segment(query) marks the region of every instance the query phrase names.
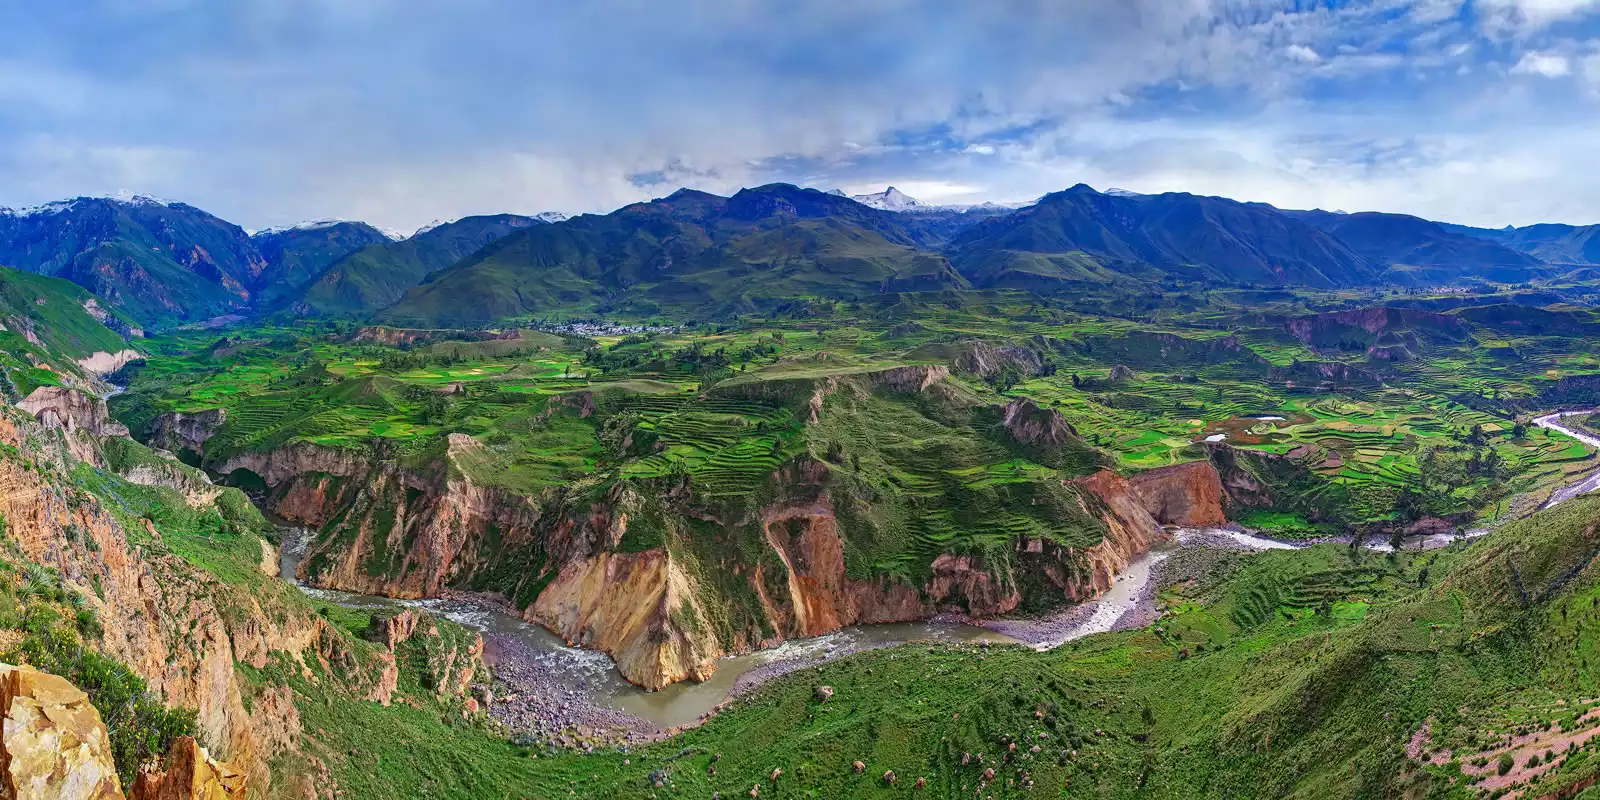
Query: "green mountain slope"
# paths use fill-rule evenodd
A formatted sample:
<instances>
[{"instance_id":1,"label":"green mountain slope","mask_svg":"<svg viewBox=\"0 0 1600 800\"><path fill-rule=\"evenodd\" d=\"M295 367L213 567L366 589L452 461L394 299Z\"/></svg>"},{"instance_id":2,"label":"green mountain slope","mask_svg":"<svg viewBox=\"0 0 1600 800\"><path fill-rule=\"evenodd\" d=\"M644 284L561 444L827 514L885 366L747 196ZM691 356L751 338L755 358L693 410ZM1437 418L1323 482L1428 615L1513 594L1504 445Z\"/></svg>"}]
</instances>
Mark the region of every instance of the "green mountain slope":
<instances>
[{"instance_id":1,"label":"green mountain slope","mask_svg":"<svg viewBox=\"0 0 1600 800\"><path fill-rule=\"evenodd\" d=\"M1583 265L1600 264L1600 225L1577 226L1561 224L1536 224L1527 226L1490 229L1444 224L1445 228L1458 233L1495 242L1533 256L1549 263Z\"/></svg>"},{"instance_id":2,"label":"green mountain slope","mask_svg":"<svg viewBox=\"0 0 1600 800\"><path fill-rule=\"evenodd\" d=\"M125 201L102 198L80 198L24 211L0 210L0 265L65 278L91 291L110 304L122 308L145 325L162 325L205 318L245 308L266 264L241 228L191 206L142 198Z\"/></svg>"},{"instance_id":3,"label":"green mountain slope","mask_svg":"<svg viewBox=\"0 0 1600 800\"><path fill-rule=\"evenodd\" d=\"M545 224L533 218L507 214L469 217L422 231L405 240L375 243L354 251L335 261L301 291L288 299L288 306L296 312L325 315L366 314L394 303L405 292L436 271L455 263L487 245L519 229Z\"/></svg>"},{"instance_id":4,"label":"green mountain slope","mask_svg":"<svg viewBox=\"0 0 1600 800\"><path fill-rule=\"evenodd\" d=\"M1368 212L1342 214L1320 211L1285 211L1284 213L1328 233L1349 245L1351 249L1384 271L1382 277L1384 283L1407 285L1441 284L1464 278L1476 277L1505 282L1516 282L1555 273L1537 257L1497 243L1451 231L1444 226L1409 215Z\"/></svg>"},{"instance_id":5,"label":"green mountain slope","mask_svg":"<svg viewBox=\"0 0 1600 800\"><path fill-rule=\"evenodd\" d=\"M950 246L951 258L961 273L976 285L1051 290L1073 284L1124 282L1168 276L1218 282L1329 287L1370 283L1375 275L1369 265L1340 241L1270 209L1224 199L1183 194L1141 195L1104 194L1081 185L1044 197L1035 205L967 229Z\"/></svg>"},{"instance_id":6,"label":"green mountain slope","mask_svg":"<svg viewBox=\"0 0 1600 800\"><path fill-rule=\"evenodd\" d=\"M129 349L129 343L114 327L131 334L136 330L126 319L105 310L85 289L65 280L0 267L0 369L6 378L0 388L14 401L39 386L84 381L90 374L77 361L97 353L114 354Z\"/></svg>"},{"instance_id":7,"label":"green mountain slope","mask_svg":"<svg viewBox=\"0 0 1600 800\"><path fill-rule=\"evenodd\" d=\"M784 184L744 190L729 198L684 190L660 200L629 206L606 216L585 215L556 225L525 230L436 275L377 316L381 321L412 325L476 325L561 310L625 308L640 314L660 310L753 310L808 297L849 297L887 292L963 288L967 285L942 256L928 250L942 238L933 223L867 207L843 197Z\"/></svg>"},{"instance_id":8,"label":"green mountain slope","mask_svg":"<svg viewBox=\"0 0 1600 800\"><path fill-rule=\"evenodd\" d=\"M322 273L327 267L350 253L367 246L390 243L391 238L372 226L362 222L330 220L291 227L265 230L252 235L250 239L268 265L258 280L262 288L257 297L258 303L268 305L297 290Z\"/></svg>"}]
</instances>

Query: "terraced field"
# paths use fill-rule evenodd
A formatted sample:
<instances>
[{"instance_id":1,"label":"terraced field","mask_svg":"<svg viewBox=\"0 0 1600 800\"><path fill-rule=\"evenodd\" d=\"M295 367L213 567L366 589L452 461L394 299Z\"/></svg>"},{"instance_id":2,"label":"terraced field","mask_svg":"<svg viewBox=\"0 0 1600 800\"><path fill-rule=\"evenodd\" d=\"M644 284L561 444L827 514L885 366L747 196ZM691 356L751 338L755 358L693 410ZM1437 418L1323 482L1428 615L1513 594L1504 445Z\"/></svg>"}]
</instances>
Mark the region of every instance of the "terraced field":
<instances>
[{"instance_id":1,"label":"terraced field","mask_svg":"<svg viewBox=\"0 0 1600 800\"><path fill-rule=\"evenodd\" d=\"M843 305L828 316L587 339L530 332L524 345L440 341L409 351L320 332L262 329L228 335L190 334L151 342L158 354L113 406L118 416L137 428L161 411L227 407L230 421L208 450L262 449L298 439L334 447L365 448L386 440L394 453L424 453L449 432L467 433L526 469L528 490L609 465L627 479L687 474L703 496L733 503L756 493L776 468L805 450L822 457L833 443L871 459L893 480L877 489L915 509L894 535L937 548L972 537L954 511L936 500L952 491L982 494L1036 485L1045 475L1007 452L962 453L938 433L945 421L889 409L826 442L807 432L792 401L735 400L706 388L823 378L909 363L948 363L956 380L983 403L1025 397L1061 413L1081 435L1129 472L1203 458L1207 440L1295 459L1356 499L1360 518L1383 519L1402 494L1430 481L1440 462L1471 460L1475 473L1444 480L1445 505L1496 514L1500 485L1514 490L1593 466L1593 452L1559 434L1520 427L1555 378L1595 368L1600 358L1568 337L1509 334L1483 327L1405 330L1385 335L1422 351L1396 362L1372 360L1360 349L1320 350L1308 343L1346 334L1305 334L1284 320L1345 296L1296 296L1269 307L1231 306L1220 292L1210 306L1151 325L996 295L961 306L923 306L908 314L853 314ZM643 446L607 455L600 443L606 420L627 414ZM996 532L1033 530L1034 520L1000 518ZM571 399L585 391L597 398L592 417ZM983 438L966 427L954 439Z\"/></svg>"}]
</instances>

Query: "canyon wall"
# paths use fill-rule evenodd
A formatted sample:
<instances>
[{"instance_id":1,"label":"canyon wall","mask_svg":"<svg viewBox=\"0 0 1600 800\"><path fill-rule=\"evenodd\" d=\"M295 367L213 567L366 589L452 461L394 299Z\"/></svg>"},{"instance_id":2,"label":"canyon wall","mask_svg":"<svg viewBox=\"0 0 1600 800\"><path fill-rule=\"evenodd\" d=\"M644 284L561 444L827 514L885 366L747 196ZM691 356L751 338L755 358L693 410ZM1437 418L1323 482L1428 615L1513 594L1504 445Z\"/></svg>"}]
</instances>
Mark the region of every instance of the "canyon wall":
<instances>
[{"instance_id":1,"label":"canyon wall","mask_svg":"<svg viewBox=\"0 0 1600 800\"><path fill-rule=\"evenodd\" d=\"M393 646L357 655L348 634L331 628L295 588L269 575L258 575L243 585L225 582L165 548L159 527L144 519L142 529L129 531L98 497L56 477L68 473L80 456L101 464L117 460L105 455L119 440L95 437L81 419L73 430L46 417L52 408L67 409L61 420L74 419L80 403L44 405L40 422L11 412L0 412L0 442L8 446L0 458L0 519L16 556L56 570L62 582L94 614L100 630L91 646L130 667L167 706L195 709L198 745L239 768L257 790L276 785L267 760L299 751L302 736L289 687L254 689L241 683L236 663L264 669L277 651L306 666L314 661L352 694L387 704L397 682ZM163 471L163 459L144 450L146 458L128 472L141 483L185 492L184 500L208 505L221 492L182 464ZM441 683L441 693L465 694L461 673L477 668L482 643L453 655L460 663L442 669L454 682ZM244 537L238 547L260 552L270 568L274 548L251 530L218 535ZM210 492L209 500L192 496L198 485ZM248 696L256 713L245 710Z\"/></svg>"},{"instance_id":2,"label":"canyon wall","mask_svg":"<svg viewBox=\"0 0 1600 800\"><path fill-rule=\"evenodd\" d=\"M1039 605L1086 600L1109 588L1115 575L1162 536L1161 526L1125 481L1103 469L1058 487L1100 534L1098 541L1072 547L1047 538L1017 536L1001 554L933 553L914 581L852 574L846 563L848 532L836 513L830 465L802 456L771 473L760 503L737 510L698 499L689 482L658 481L647 489L625 481L553 489L531 498L472 480L463 460L481 460L480 444L466 435L451 434L443 459L423 467L405 467L358 453L299 443L268 452L236 454L216 467L220 473L249 470L268 486L267 504L276 514L318 530L298 573L309 585L406 598L435 596L449 590L489 591L510 611L555 631L570 642L608 652L626 678L649 689L711 675L720 656L857 624L915 620L950 612L978 617L1009 613L1028 599ZM813 379L718 386L717 395L794 401L799 416L815 423L834 393L894 392L970 404L943 367L931 364ZM1032 454L1092 467L1100 458L1057 413L1020 400L983 418ZM730 551L696 551L695 536L737 539L753 529L767 554L753 560Z\"/></svg>"},{"instance_id":3,"label":"canyon wall","mask_svg":"<svg viewBox=\"0 0 1600 800\"><path fill-rule=\"evenodd\" d=\"M1160 524L1184 527L1210 527L1224 525L1227 521L1224 511L1225 496L1222 481L1215 467L1208 461L1197 461L1142 471L1129 479L1129 485L1144 507Z\"/></svg>"}]
</instances>

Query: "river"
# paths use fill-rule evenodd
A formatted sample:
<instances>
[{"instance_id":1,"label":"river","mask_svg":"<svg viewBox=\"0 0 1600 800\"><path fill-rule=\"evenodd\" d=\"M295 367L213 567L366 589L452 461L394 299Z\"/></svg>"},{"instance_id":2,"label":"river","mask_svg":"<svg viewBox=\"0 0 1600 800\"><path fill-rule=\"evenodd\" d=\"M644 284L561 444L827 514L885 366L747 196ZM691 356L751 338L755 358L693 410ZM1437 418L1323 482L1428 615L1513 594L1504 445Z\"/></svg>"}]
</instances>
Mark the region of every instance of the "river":
<instances>
[{"instance_id":1,"label":"river","mask_svg":"<svg viewBox=\"0 0 1600 800\"><path fill-rule=\"evenodd\" d=\"M1533 423L1539 427L1557 431L1567 435L1587 445L1600 449L1600 439L1560 423L1563 418L1571 416L1584 416L1596 413L1595 409L1584 410L1559 412L1536 418ZM1572 485L1555 490L1542 507L1548 507L1556 505L1575 496L1600 488L1600 469Z\"/></svg>"},{"instance_id":2,"label":"river","mask_svg":"<svg viewBox=\"0 0 1600 800\"><path fill-rule=\"evenodd\" d=\"M702 683L683 681L656 692L647 691L625 681L605 653L571 646L545 628L468 597L408 601L300 586L303 591L317 600L359 609L421 608L485 634L486 658L501 672L524 685L529 695L541 695L540 705L506 721L514 725L533 716L546 723L541 729L545 735L566 726L633 731L656 729L649 734L696 723L728 698L770 677L850 653L912 641L1023 643L1044 651L1085 636L1149 624L1155 617L1153 594L1158 565L1181 547L1217 547L1251 550L1296 549L1319 543L1348 543L1348 536L1301 542L1275 540L1238 528L1174 529L1171 542L1151 550L1128 564L1102 596L1042 619L986 619L973 624L939 620L851 627L820 637L787 641L774 648L722 658L712 678ZM280 566L282 578L297 583L294 571L304 551L304 531L294 530L286 536ZM1430 549L1488 533L1482 528L1458 533L1408 537L1402 546L1408 549ZM1600 449L1600 439L1560 424L1561 418L1593 411L1570 411L1542 416L1533 422ZM1599 472L1554 492L1546 507L1600 487ZM1362 546L1377 552L1392 549L1388 541L1372 541Z\"/></svg>"},{"instance_id":3,"label":"river","mask_svg":"<svg viewBox=\"0 0 1600 800\"><path fill-rule=\"evenodd\" d=\"M280 557L280 575L316 600L362 610L391 610L409 607L420 608L485 634L487 660L517 659L550 677L554 691L583 694L587 700L645 720L660 728L689 725L760 675L768 677L854 652L915 641L1010 643L1016 641L1002 632L974 625L942 620L853 626L819 637L785 641L776 647L719 659L714 675L705 682L682 681L657 691L647 691L623 679L606 653L570 646L543 626L522 620L490 604L463 597L442 599L404 600L303 586L295 577L295 570L304 553L306 531L288 528Z\"/></svg>"}]
</instances>

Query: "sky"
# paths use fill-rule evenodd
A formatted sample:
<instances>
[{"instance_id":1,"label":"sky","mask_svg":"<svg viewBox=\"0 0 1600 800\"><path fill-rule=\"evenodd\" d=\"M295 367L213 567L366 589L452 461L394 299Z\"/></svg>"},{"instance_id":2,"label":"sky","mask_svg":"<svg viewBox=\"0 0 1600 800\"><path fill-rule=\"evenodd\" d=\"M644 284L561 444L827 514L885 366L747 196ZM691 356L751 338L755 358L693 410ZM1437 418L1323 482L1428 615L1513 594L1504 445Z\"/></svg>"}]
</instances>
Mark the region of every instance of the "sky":
<instances>
[{"instance_id":1,"label":"sky","mask_svg":"<svg viewBox=\"0 0 1600 800\"><path fill-rule=\"evenodd\" d=\"M81 0L73 3L0 3L0 206L21 207L79 195L145 194L188 202L251 229L329 217L361 219L399 231L475 213L603 212L685 186L721 193L775 181L864 193L892 185L928 203L1021 202L1079 183L1144 192L1186 191L1301 208L1392 211L1475 225L1600 223L1600 57L1600 0L1096 0L1046 1L828 0Z\"/></svg>"}]
</instances>

